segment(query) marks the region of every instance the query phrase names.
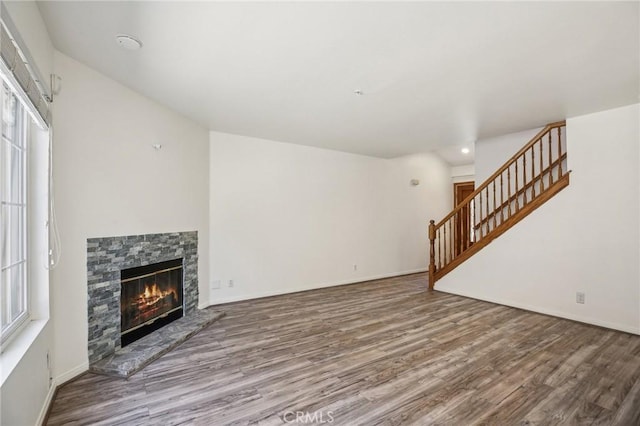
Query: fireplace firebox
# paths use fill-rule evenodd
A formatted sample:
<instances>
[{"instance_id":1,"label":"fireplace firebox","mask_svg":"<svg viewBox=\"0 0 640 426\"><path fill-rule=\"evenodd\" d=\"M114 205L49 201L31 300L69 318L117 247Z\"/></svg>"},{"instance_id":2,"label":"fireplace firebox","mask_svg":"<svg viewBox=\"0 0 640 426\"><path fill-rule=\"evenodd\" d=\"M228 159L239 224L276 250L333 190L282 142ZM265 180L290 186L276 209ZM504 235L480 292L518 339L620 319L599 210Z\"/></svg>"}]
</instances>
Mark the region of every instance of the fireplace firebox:
<instances>
[{"instance_id":1,"label":"fireplace firebox","mask_svg":"<svg viewBox=\"0 0 640 426\"><path fill-rule=\"evenodd\" d=\"M121 270L121 296L120 300L121 312L121 348L177 319L184 315L183 296L183 259L175 259L159 263Z\"/></svg>"}]
</instances>

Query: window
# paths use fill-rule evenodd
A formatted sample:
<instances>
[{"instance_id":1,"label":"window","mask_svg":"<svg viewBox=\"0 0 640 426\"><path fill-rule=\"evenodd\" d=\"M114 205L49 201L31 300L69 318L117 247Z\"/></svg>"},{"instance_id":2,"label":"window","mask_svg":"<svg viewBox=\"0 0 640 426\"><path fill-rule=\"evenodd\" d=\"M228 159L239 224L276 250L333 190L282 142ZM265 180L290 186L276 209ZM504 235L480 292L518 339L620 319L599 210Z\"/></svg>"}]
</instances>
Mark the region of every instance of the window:
<instances>
[{"instance_id":1,"label":"window","mask_svg":"<svg viewBox=\"0 0 640 426\"><path fill-rule=\"evenodd\" d=\"M2 340L3 342L24 323L29 319L27 272L27 141L28 117L24 108L8 87L3 83L1 96L2 102L2 140L0 150L0 275L0 317Z\"/></svg>"}]
</instances>

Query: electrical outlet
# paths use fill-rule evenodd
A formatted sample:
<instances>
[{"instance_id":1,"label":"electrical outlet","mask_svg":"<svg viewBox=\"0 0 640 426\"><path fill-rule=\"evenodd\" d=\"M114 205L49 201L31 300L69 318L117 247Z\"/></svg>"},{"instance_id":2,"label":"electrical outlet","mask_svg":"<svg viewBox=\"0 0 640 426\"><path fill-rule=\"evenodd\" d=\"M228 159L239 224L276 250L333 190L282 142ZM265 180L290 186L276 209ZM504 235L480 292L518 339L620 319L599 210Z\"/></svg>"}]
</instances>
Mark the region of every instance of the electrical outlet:
<instances>
[{"instance_id":1,"label":"electrical outlet","mask_svg":"<svg viewBox=\"0 0 640 426\"><path fill-rule=\"evenodd\" d=\"M213 289L220 289L221 285L221 281L219 280L213 280L212 282L211 280L210 288Z\"/></svg>"},{"instance_id":2,"label":"electrical outlet","mask_svg":"<svg viewBox=\"0 0 640 426\"><path fill-rule=\"evenodd\" d=\"M232 288L233 286L234 288L234 279L233 281L232 279L228 281L228 287Z\"/></svg>"},{"instance_id":3,"label":"electrical outlet","mask_svg":"<svg viewBox=\"0 0 640 426\"><path fill-rule=\"evenodd\" d=\"M356 271L358 270L358 266L357 264L353 264L353 270Z\"/></svg>"},{"instance_id":4,"label":"electrical outlet","mask_svg":"<svg viewBox=\"0 0 640 426\"><path fill-rule=\"evenodd\" d=\"M583 292L577 292L576 295L576 303L581 304L585 304L585 293Z\"/></svg>"}]
</instances>

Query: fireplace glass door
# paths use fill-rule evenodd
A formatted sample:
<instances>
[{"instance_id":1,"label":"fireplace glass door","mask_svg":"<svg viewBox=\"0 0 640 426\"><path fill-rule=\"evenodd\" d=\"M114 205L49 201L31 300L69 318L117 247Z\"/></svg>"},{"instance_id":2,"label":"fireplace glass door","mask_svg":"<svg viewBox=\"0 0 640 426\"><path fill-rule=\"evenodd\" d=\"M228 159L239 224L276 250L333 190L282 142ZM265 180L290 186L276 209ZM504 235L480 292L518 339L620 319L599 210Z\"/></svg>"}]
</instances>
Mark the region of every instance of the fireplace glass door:
<instances>
[{"instance_id":1,"label":"fireplace glass door","mask_svg":"<svg viewBox=\"0 0 640 426\"><path fill-rule=\"evenodd\" d=\"M127 344L143 336L176 319L183 316L183 277L182 258L169 261L128 269L121 271L121 339L123 348Z\"/></svg>"}]
</instances>

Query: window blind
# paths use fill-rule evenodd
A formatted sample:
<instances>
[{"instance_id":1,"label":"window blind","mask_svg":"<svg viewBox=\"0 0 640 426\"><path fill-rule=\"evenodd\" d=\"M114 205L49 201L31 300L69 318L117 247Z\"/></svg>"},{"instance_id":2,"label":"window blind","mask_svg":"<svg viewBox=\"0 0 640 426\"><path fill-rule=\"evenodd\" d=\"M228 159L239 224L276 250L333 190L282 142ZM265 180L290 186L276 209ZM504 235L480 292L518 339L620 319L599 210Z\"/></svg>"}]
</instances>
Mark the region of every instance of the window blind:
<instances>
[{"instance_id":1,"label":"window blind","mask_svg":"<svg viewBox=\"0 0 640 426\"><path fill-rule=\"evenodd\" d=\"M35 116L33 117L40 126L44 128L49 127L51 116L49 106L49 102L44 94L43 85L34 77L35 75L22 52L9 32L4 22L2 20L0 35L0 67L7 82L16 92L23 102L27 103L27 109L31 109Z\"/></svg>"}]
</instances>

